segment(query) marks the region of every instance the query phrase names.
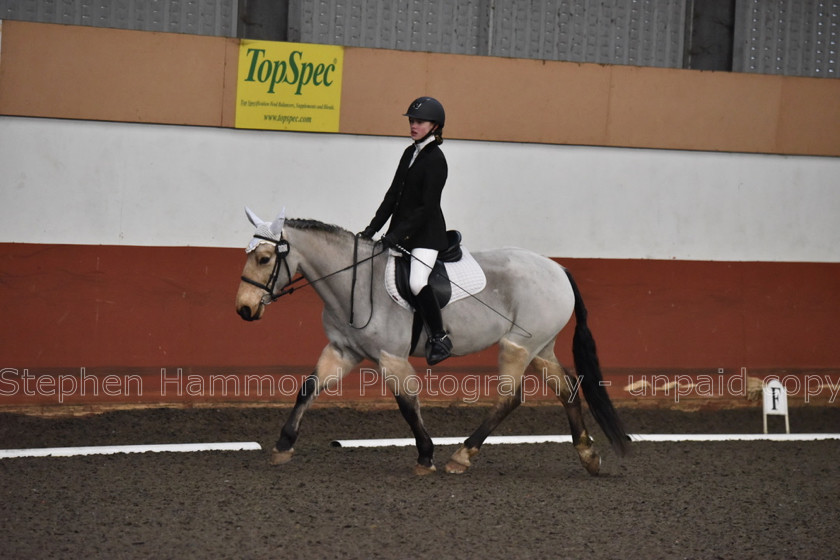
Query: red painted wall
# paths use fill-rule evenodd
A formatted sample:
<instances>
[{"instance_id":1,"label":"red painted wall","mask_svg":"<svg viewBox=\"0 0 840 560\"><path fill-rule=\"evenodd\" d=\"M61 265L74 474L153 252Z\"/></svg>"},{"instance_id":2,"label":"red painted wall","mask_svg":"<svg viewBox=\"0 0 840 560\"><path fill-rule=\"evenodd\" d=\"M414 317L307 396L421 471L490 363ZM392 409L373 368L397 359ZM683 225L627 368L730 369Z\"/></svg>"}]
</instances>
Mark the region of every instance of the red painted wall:
<instances>
[{"instance_id":1,"label":"red painted wall","mask_svg":"<svg viewBox=\"0 0 840 560\"><path fill-rule=\"evenodd\" d=\"M125 366L147 367L312 366L326 341L320 325L320 303L313 290L304 289L271 305L263 321L250 323L241 320L234 312L234 298L245 256L241 249L0 244L0 301L5 302L4 315L18 320L2 322L3 367L58 368ZM633 369L748 367L773 368L840 368L840 350L835 343L836 321L840 314L840 263L754 263L594 259L558 259L572 271L582 290L604 367ZM468 367L476 363L467 358L452 361L451 366ZM562 353L570 346L564 340L559 347Z\"/></svg>"}]
</instances>

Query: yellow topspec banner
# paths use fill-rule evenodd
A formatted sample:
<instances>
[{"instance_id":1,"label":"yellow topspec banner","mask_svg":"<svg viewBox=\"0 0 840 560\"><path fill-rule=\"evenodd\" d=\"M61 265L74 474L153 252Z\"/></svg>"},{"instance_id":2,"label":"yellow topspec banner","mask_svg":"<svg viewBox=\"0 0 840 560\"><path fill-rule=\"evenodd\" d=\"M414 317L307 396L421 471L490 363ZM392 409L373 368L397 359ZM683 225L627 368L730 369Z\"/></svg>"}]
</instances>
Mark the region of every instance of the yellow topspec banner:
<instances>
[{"instance_id":1,"label":"yellow topspec banner","mask_svg":"<svg viewBox=\"0 0 840 560\"><path fill-rule=\"evenodd\" d=\"M257 129L338 132L339 124L344 48L339 46L246 40L241 40L239 52L236 117L236 127Z\"/></svg>"}]
</instances>

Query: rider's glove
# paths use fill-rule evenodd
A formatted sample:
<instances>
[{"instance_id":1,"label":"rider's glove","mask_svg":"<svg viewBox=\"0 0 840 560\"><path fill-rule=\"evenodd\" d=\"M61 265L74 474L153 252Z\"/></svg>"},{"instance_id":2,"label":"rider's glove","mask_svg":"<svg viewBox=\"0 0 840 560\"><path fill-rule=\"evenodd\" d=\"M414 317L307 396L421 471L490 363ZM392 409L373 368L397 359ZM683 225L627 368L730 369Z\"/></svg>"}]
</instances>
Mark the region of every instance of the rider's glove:
<instances>
[{"instance_id":1,"label":"rider's glove","mask_svg":"<svg viewBox=\"0 0 840 560\"><path fill-rule=\"evenodd\" d=\"M377 232L376 231L373 227L369 226L362 230L364 231L358 233L357 236L361 238L368 239L372 239L373 235Z\"/></svg>"}]
</instances>

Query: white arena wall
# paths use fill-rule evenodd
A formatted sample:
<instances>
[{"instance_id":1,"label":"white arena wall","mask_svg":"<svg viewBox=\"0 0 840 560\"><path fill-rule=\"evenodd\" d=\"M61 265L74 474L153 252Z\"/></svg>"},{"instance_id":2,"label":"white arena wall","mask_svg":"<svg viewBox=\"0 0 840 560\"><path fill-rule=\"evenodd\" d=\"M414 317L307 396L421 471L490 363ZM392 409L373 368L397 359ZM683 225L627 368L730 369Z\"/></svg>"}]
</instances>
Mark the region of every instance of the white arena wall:
<instances>
[{"instance_id":1,"label":"white arena wall","mask_svg":"<svg viewBox=\"0 0 840 560\"><path fill-rule=\"evenodd\" d=\"M9 117L0 117L0 183L3 187L3 203L0 207L0 242L13 243L196 247L245 247L251 229L243 214L245 204L267 219L285 206L289 216L318 219L356 231L365 227L389 183L406 139L388 137L240 130L216 128ZM450 227L462 230L467 247L478 249L515 245L557 258L662 259L717 261L840 262L840 187L840 158L616 148L447 140L443 146L451 168L442 204Z\"/></svg>"}]
</instances>

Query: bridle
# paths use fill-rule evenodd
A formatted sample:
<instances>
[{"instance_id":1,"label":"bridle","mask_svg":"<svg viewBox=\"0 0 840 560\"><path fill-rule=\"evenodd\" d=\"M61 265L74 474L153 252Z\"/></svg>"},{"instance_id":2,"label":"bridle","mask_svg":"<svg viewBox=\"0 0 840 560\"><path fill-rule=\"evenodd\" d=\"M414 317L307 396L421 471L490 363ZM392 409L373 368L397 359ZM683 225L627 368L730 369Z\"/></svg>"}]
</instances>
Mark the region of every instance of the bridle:
<instances>
[{"instance_id":1,"label":"bridle","mask_svg":"<svg viewBox=\"0 0 840 560\"><path fill-rule=\"evenodd\" d=\"M280 297L294 292L296 288L292 287L292 285L302 280L302 276L292 280L292 274L286 258L290 250L290 245L282 236L278 239L274 239L269 237L256 234L253 237L275 245L275 260L273 269L268 280L265 284L256 281L242 275L240 280L266 291L262 298L262 304L268 305ZM289 281L275 295L275 290L276 284L280 275L281 266L285 266L286 271Z\"/></svg>"},{"instance_id":2,"label":"bridle","mask_svg":"<svg viewBox=\"0 0 840 560\"><path fill-rule=\"evenodd\" d=\"M291 294L299 288L309 286L345 271L353 269L353 274L351 292L350 315L349 325L355 328L363 328L370 322L372 315L373 282L370 283L371 291L371 315L363 327L356 327L353 323L356 275L358 265L371 260L386 251L384 245L377 253L375 246L383 244L376 242L370 256L358 261L358 236L354 240L353 264L311 281L307 280L305 284L295 287L293 285L306 279L303 275L292 279L292 273L286 257L290 251L290 245L282 236L278 239L256 234L252 237L275 245L275 259L274 266L268 280L265 284L256 281L242 275L240 280L266 291L262 298L263 305L268 305L283 296ZM289 281L275 294L276 285L280 275L281 267L285 267ZM371 278L373 274L373 267L371 267Z\"/></svg>"}]
</instances>

